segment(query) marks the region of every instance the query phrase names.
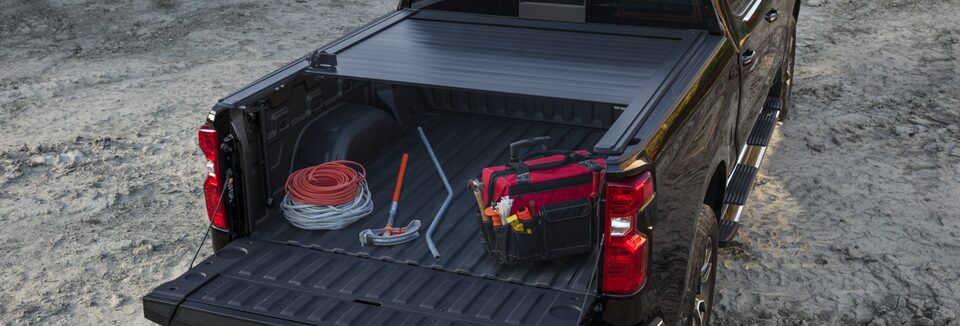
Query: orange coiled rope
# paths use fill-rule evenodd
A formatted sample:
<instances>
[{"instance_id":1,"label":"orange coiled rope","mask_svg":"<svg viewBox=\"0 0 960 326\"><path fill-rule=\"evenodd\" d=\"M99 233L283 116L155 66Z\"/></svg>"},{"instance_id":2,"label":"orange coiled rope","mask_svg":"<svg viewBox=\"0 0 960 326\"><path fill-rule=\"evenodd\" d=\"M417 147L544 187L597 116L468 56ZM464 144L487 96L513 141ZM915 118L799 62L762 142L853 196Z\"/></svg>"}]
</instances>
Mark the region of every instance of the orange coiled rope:
<instances>
[{"instance_id":1,"label":"orange coiled rope","mask_svg":"<svg viewBox=\"0 0 960 326\"><path fill-rule=\"evenodd\" d=\"M285 187L288 195L293 199L301 203L319 206L334 206L346 204L354 200L361 191L364 180L365 170L361 164L352 161L340 160L325 163L296 171L288 177ZM351 165L357 167L356 171Z\"/></svg>"},{"instance_id":2,"label":"orange coiled rope","mask_svg":"<svg viewBox=\"0 0 960 326\"><path fill-rule=\"evenodd\" d=\"M285 217L294 225L300 228L311 230L330 229L340 229L369 214L373 209L372 201L365 177L366 173L362 165L352 161L340 160L325 163L296 171L289 176L285 185L287 195L281 204Z\"/></svg>"}]
</instances>

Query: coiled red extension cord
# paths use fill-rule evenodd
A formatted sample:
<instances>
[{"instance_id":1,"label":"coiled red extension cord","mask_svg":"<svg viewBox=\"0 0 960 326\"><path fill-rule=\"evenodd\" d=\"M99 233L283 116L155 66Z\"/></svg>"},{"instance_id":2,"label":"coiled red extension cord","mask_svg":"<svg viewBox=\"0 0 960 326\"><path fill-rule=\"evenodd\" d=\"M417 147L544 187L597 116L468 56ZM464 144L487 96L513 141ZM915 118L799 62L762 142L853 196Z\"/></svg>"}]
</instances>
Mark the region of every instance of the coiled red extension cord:
<instances>
[{"instance_id":1,"label":"coiled red extension cord","mask_svg":"<svg viewBox=\"0 0 960 326\"><path fill-rule=\"evenodd\" d=\"M342 160L329 162L294 172L288 177L285 187L287 194L281 203L281 207L287 220L296 227L308 230L326 230L341 229L358 220L370 214L373 210L373 201L365 178L366 172L361 164L351 161Z\"/></svg>"},{"instance_id":2,"label":"coiled red extension cord","mask_svg":"<svg viewBox=\"0 0 960 326\"><path fill-rule=\"evenodd\" d=\"M285 190L290 197L300 203L318 206L338 206L354 201L362 190L366 173L364 167L358 163L346 160L339 160L325 163L296 171L289 176L285 185Z\"/></svg>"}]
</instances>

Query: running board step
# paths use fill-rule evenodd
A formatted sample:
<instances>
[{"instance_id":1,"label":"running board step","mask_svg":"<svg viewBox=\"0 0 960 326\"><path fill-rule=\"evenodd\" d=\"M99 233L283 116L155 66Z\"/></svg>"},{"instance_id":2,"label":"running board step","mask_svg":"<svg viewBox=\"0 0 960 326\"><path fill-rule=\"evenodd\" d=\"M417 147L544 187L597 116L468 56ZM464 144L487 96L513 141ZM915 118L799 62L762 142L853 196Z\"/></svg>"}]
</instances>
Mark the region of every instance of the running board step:
<instances>
[{"instance_id":1,"label":"running board step","mask_svg":"<svg viewBox=\"0 0 960 326\"><path fill-rule=\"evenodd\" d=\"M763 109L780 111L782 108L782 100L778 97L768 97L765 102L763 106Z\"/></svg>"},{"instance_id":2,"label":"running board step","mask_svg":"<svg viewBox=\"0 0 960 326\"><path fill-rule=\"evenodd\" d=\"M742 164L738 164L735 169L734 174L728 183L725 193L724 204L744 205L745 204L751 190L758 171L756 167Z\"/></svg>"},{"instance_id":3,"label":"running board step","mask_svg":"<svg viewBox=\"0 0 960 326\"><path fill-rule=\"evenodd\" d=\"M727 185L721 210L719 241L722 247L728 244L736 237L740 225L739 221L745 204L753 187L757 174L778 119L782 103L781 98L768 98L749 135L732 174L727 181Z\"/></svg>"},{"instance_id":4,"label":"running board step","mask_svg":"<svg viewBox=\"0 0 960 326\"><path fill-rule=\"evenodd\" d=\"M725 220L721 219L719 226L719 242L725 245L732 241L736 236L737 232L739 228L739 224L737 221L729 220Z\"/></svg>"},{"instance_id":5,"label":"running board step","mask_svg":"<svg viewBox=\"0 0 960 326\"><path fill-rule=\"evenodd\" d=\"M756 146L767 146L771 138L774 129L778 120L781 104L782 103L779 98L769 98L766 102L752 130L747 139L747 145Z\"/></svg>"}]
</instances>

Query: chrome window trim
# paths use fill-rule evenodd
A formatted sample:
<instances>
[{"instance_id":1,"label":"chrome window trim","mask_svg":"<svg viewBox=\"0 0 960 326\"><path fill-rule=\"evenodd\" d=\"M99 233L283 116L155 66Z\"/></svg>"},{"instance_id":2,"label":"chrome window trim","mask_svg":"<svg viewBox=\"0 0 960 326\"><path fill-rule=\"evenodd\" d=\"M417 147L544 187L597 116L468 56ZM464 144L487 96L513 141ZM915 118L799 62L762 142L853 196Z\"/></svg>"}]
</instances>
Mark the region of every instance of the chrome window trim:
<instances>
[{"instance_id":1,"label":"chrome window trim","mask_svg":"<svg viewBox=\"0 0 960 326\"><path fill-rule=\"evenodd\" d=\"M737 16L740 16L743 21L750 21L756 13L760 6L763 0L752 0L752 2L747 6L741 9L740 13L737 14Z\"/></svg>"}]
</instances>

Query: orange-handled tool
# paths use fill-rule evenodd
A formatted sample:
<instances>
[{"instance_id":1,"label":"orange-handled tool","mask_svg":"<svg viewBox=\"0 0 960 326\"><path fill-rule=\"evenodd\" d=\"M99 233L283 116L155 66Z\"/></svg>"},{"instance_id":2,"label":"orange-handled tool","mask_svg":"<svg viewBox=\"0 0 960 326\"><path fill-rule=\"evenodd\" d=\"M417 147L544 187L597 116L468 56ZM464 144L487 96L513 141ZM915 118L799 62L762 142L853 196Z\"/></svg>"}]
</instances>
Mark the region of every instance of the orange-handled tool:
<instances>
[{"instance_id":1,"label":"orange-handled tool","mask_svg":"<svg viewBox=\"0 0 960 326\"><path fill-rule=\"evenodd\" d=\"M392 200L394 202L398 202L401 191L403 181L408 162L409 156L406 152L402 156L402 158L397 181L395 187L395 191Z\"/></svg>"},{"instance_id":2,"label":"orange-handled tool","mask_svg":"<svg viewBox=\"0 0 960 326\"><path fill-rule=\"evenodd\" d=\"M381 229L367 229L360 232L359 237L361 245L371 244L379 246L389 246L402 244L413 240L419 237L419 229L421 222L418 220L411 220L407 226L396 228L392 227L398 212L398 204L409 155L405 153L403 154L392 203L389 213L388 220L386 227Z\"/></svg>"},{"instance_id":3,"label":"orange-handled tool","mask_svg":"<svg viewBox=\"0 0 960 326\"><path fill-rule=\"evenodd\" d=\"M488 219L492 220L492 225L495 226L500 226L502 225L502 221L500 217L498 212L492 207L488 207L484 209L484 214Z\"/></svg>"},{"instance_id":4,"label":"orange-handled tool","mask_svg":"<svg viewBox=\"0 0 960 326\"><path fill-rule=\"evenodd\" d=\"M391 206L385 232L384 230L385 235L390 235L391 233L392 224L394 221L397 211L398 203L401 191L406 168L408 163L409 156L407 153L403 153L401 163L393 197Z\"/></svg>"},{"instance_id":5,"label":"orange-handled tool","mask_svg":"<svg viewBox=\"0 0 960 326\"><path fill-rule=\"evenodd\" d=\"M518 218L522 221L528 221L532 219L532 216L529 210L526 207L522 207L524 208L519 209L517 213Z\"/></svg>"}]
</instances>

